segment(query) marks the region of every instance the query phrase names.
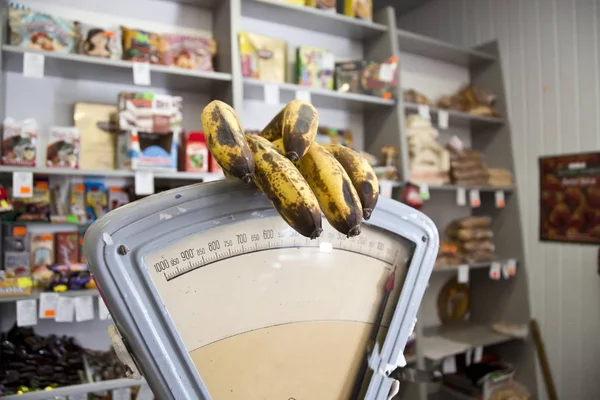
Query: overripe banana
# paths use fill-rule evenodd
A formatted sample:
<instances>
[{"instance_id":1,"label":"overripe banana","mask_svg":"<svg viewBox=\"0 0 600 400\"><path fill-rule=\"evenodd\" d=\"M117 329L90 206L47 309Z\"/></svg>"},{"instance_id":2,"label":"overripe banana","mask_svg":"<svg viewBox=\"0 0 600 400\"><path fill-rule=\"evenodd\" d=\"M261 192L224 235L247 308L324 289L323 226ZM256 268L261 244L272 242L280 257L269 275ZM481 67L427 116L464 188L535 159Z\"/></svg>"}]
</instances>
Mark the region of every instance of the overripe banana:
<instances>
[{"instance_id":1,"label":"overripe banana","mask_svg":"<svg viewBox=\"0 0 600 400\"><path fill-rule=\"evenodd\" d=\"M319 120L317 110L310 103L300 100L292 100L277 114L261 132L261 136L270 141L272 141L282 138L286 156L293 161L298 161L306 152L314 140L317 133Z\"/></svg>"},{"instance_id":2,"label":"overripe banana","mask_svg":"<svg viewBox=\"0 0 600 400\"><path fill-rule=\"evenodd\" d=\"M217 162L227 174L238 178L246 183L250 183L254 180L255 168L254 159L246 141L244 133L238 118L235 112L230 106L223 102L216 100L208 104L202 112L201 117L202 124L207 140L208 149L215 158Z\"/></svg>"},{"instance_id":3,"label":"overripe banana","mask_svg":"<svg viewBox=\"0 0 600 400\"><path fill-rule=\"evenodd\" d=\"M265 194L269 199L274 207L288 224L299 233L304 236L313 239L319 237L322 231L321 211L317 199L306 181L292 162L284 156L267 140L261 137L247 135L246 139L254 158L256 169L256 176L255 183Z\"/></svg>"},{"instance_id":4,"label":"overripe banana","mask_svg":"<svg viewBox=\"0 0 600 400\"><path fill-rule=\"evenodd\" d=\"M342 166L349 176L352 183L357 192L362 205L362 211L364 219L368 220L377 203L379 192L379 183L375 173L367 160L357 152L345 146L337 144L327 144L322 146L333 155Z\"/></svg>"},{"instance_id":5,"label":"overripe banana","mask_svg":"<svg viewBox=\"0 0 600 400\"><path fill-rule=\"evenodd\" d=\"M298 168L315 194L322 211L329 222L335 229L349 237L360 235L360 226L362 219L362 207L357 193L348 175L340 164L330 153L317 143L313 143L297 164Z\"/></svg>"}]
</instances>

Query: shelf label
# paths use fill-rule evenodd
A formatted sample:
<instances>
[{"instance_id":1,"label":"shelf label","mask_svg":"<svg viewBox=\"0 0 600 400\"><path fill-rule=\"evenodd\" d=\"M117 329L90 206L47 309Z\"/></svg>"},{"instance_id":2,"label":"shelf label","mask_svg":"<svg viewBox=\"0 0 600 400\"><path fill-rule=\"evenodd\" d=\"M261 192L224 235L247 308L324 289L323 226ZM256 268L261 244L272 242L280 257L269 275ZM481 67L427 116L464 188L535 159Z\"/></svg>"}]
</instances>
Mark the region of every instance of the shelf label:
<instances>
[{"instance_id":1,"label":"shelf label","mask_svg":"<svg viewBox=\"0 0 600 400\"><path fill-rule=\"evenodd\" d=\"M110 314L108 309L104 301L101 296L98 296L98 300L99 318L101 320L105 320L109 318Z\"/></svg>"},{"instance_id":2,"label":"shelf label","mask_svg":"<svg viewBox=\"0 0 600 400\"><path fill-rule=\"evenodd\" d=\"M55 320L58 322L73 322L74 320L75 305L74 298L65 296L59 296L57 305L56 309L56 313Z\"/></svg>"},{"instance_id":3,"label":"shelf label","mask_svg":"<svg viewBox=\"0 0 600 400\"><path fill-rule=\"evenodd\" d=\"M125 388L121 388L112 390L112 400L131 400L131 388L127 387Z\"/></svg>"},{"instance_id":4,"label":"shelf label","mask_svg":"<svg viewBox=\"0 0 600 400\"><path fill-rule=\"evenodd\" d=\"M502 266L500 262L495 261L491 263L491 264L489 272L490 279L495 280L499 280L501 277L502 270Z\"/></svg>"},{"instance_id":5,"label":"shelf label","mask_svg":"<svg viewBox=\"0 0 600 400\"><path fill-rule=\"evenodd\" d=\"M43 54L35 53L29 53L25 52L23 56L23 74L25 77L36 78L44 78L45 62L45 58Z\"/></svg>"},{"instance_id":6,"label":"shelf label","mask_svg":"<svg viewBox=\"0 0 600 400\"><path fill-rule=\"evenodd\" d=\"M77 322L81 322L95 319L94 318L94 313L93 300L92 296L79 296L75 298L75 319Z\"/></svg>"},{"instance_id":7,"label":"shelf label","mask_svg":"<svg viewBox=\"0 0 600 400\"><path fill-rule=\"evenodd\" d=\"M480 207L481 203L480 197L480 193L478 189L471 189L470 192L470 204L472 208L476 208Z\"/></svg>"},{"instance_id":8,"label":"shelf label","mask_svg":"<svg viewBox=\"0 0 600 400\"><path fill-rule=\"evenodd\" d=\"M508 279L511 277L515 276L516 272L516 264L517 264L515 259L508 259L502 268L502 274L504 278L504 279Z\"/></svg>"},{"instance_id":9,"label":"shelf label","mask_svg":"<svg viewBox=\"0 0 600 400\"><path fill-rule=\"evenodd\" d=\"M425 119L430 120L431 116L430 115L430 110L429 106L421 104L419 104L418 107L418 114Z\"/></svg>"},{"instance_id":10,"label":"shelf label","mask_svg":"<svg viewBox=\"0 0 600 400\"><path fill-rule=\"evenodd\" d=\"M460 265L458 268L458 278L457 276L458 283L467 284L469 281L469 265Z\"/></svg>"},{"instance_id":11,"label":"shelf label","mask_svg":"<svg viewBox=\"0 0 600 400\"><path fill-rule=\"evenodd\" d=\"M152 171L135 171L135 195L149 195L154 194L155 190L154 185L154 176Z\"/></svg>"},{"instance_id":12,"label":"shelf label","mask_svg":"<svg viewBox=\"0 0 600 400\"><path fill-rule=\"evenodd\" d=\"M451 356L444 359L442 363L442 373L445 374L452 374L456 373L457 369L456 368L456 363L455 356Z\"/></svg>"},{"instance_id":13,"label":"shelf label","mask_svg":"<svg viewBox=\"0 0 600 400\"><path fill-rule=\"evenodd\" d=\"M380 196L388 198L392 198L393 186L393 185L392 181L388 180L381 180L379 181L380 189Z\"/></svg>"},{"instance_id":14,"label":"shelf label","mask_svg":"<svg viewBox=\"0 0 600 400\"><path fill-rule=\"evenodd\" d=\"M307 90L296 90L295 95L295 99L298 100L304 101L310 103L311 103L311 93Z\"/></svg>"},{"instance_id":15,"label":"shelf label","mask_svg":"<svg viewBox=\"0 0 600 400\"><path fill-rule=\"evenodd\" d=\"M483 357L483 346L479 346L475 348L473 354L473 363L475 363L476 364L481 362Z\"/></svg>"},{"instance_id":16,"label":"shelf label","mask_svg":"<svg viewBox=\"0 0 600 400\"><path fill-rule=\"evenodd\" d=\"M438 110L438 125L440 129L448 129L449 125L449 113L445 110Z\"/></svg>"},{"instance_id":17,"label":"shelf label","mask_svg":"<svg viewBox=\"0 0 600 400\"><path fill-rule=\"evenodd\" d=\"M136 400L154 400L154 395L152 391L149 386L150 385L141 385L140 388L136 397Z\"/></svg>"},{"instance_id":18,"label":"shelf label","mask_svg":"<svg viewBox=\"0 0 600 400\"><path fill-rule=\"evenodd\" d=\"M430 198L430 193L429 188L427 184L421 184L419 187L419 193L422 199L425 200L429 200Z\"/></svg>"},{"instance_id":19,"label":"shelf label","mask_svg":"<svg viewBox=\"0 0 600 400\"><path fill-rule=\"evenodd\" d=\"M457 187L456 201L458 206L466 206L467 204L467 198L466 189L461 187L459 187L458 189Z\"/></svg>"},{"instance_id":20,"label":"shelf label","mask_svg":"<svg viewBox=\"0 0 600 400\"><path fill-rule=\"evenodd\" d=\"M394 79L394 71L395 69L392 64L388 63L382 63L381 65L380 63L379 74L379 80L382 82L392 82Z\"/></svg>"},{"instance_id":21,"label":"shelf label","mask_svg":"<svg viewBox=\"0 0 600 400\"><path fill-rule=\"evenodd\" d=\"M497 208L504 208L505 206L505 195L504 191L500 190L499 190L495 192L495 203Z\"/></svg>"},{"instance_id":22,"label":"shelf label","mask_svg":"<svg viewBox=\"0 0 600 400\"><path fill-rule=\"evenodd\" d=\"M13 197L18 198L31 198L33 194L33 173L24 171L14 171L13 174Z\"/></svg>"},{"instance_id":23,"label":"shelf label","mask_svg":"<svg viewBox=\"0 0 600 400\"><path fill-rule=\"evenodd\" d=\"M133 62L133 80L135 85L146 86L150 86L151 82L150 64L147 62Z\"/></svg>"},{"instance_id":24,"label":"shelf label","mask_svg":"<svg viewBox=\"0 0 600 400\"><path fill-rule=\"evenodd\" d=\"M465 362L466 366L469 366L471 363L473 355L473 351L470 347L465 353Z\"/></svg>"},{"instance_id":25,"label":"shelf label","mask_svg":"<svg viewBox=\"0 0 600 400\"><path fill-rule=\"evenodd\" d=\"M37 301L34 299L28 299L26 300L21 300L17 301L16 307L17 317L17 326L21 327L32 326L37 325Z\"/></svg>"},{"instance_id":26,"label":"shelf label","mask_svg":"<svg viewBox=\"0 0 600 400\"><path fill-rule=\"evenodd\" d=\"M58 293L47 292L49 293L40 293L39 318L42 319L48 319L55 318L56 314L56 310L59 297Z\"/></svg>"},{"instance_id":27,"label":"shelf label","mask_svg":"<svg viewBox=\"0 0 600 400\"><path fill-rule=\"evenodd\" d=\"M264 101L266 104L273 105L279 105L280 103L280 91L278 86L274 84L265 84L264 87Z\"/></svg>"}]
</instances>

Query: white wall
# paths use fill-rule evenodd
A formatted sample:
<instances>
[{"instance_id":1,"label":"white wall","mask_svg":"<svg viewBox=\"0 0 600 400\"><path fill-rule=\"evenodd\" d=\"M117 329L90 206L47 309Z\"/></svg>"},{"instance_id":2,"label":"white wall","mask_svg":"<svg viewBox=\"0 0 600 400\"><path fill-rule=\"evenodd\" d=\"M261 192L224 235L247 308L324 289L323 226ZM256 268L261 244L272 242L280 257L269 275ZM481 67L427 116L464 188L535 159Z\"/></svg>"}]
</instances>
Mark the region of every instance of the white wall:
<instances>
[{"instance_id":1,"label":"white wall","mask_svg":"<svg viewBox=\"0 0 600 400\"><path fill-rule=\"evenodd\" d=\"M600 330L600 279L596 273L597 247L576 245L540 243L538 239L539 197L537 160L538 156L594 150L600 151L600 41L599 36L600 0L436 0L398 20L401 28L432 36L464 46L472 46L495 39L499 41L507 93L517 180L525 242L526 264L530 279L530 298L534 317L539 320L560 399L600 399L600 380L597 375L600 368L600 342L597 335ZM540 380L540 396L544 399L545 393Z\"/></svg>"}]
</instances>

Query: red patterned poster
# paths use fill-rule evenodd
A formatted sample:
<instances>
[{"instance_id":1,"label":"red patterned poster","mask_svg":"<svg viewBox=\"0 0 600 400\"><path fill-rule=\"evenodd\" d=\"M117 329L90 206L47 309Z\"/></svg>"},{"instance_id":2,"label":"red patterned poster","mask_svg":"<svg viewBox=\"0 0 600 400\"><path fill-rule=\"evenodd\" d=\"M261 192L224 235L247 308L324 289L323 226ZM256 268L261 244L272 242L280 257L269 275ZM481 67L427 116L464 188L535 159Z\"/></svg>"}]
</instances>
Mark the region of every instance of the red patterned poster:
<instances>
[{"instance_id":1,"label":"red patterned poster","mask_svg":"<svg viewBox=\"0 0 600 400\"><path fill-rule=\"evenodd\" d=\"M600 152L544 157L539 158L540 178L540 241L547 241L592 244L600 244Z\"/></svg>"}]
</instances>

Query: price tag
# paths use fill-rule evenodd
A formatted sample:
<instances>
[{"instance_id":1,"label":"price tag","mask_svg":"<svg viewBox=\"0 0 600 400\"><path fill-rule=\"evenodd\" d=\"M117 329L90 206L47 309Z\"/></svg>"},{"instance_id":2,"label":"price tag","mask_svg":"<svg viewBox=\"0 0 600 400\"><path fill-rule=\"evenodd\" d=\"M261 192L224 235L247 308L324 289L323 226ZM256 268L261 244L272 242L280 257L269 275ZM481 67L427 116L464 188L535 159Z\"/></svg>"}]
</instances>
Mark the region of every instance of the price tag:
<instances>
[{"instance_id":1,"label":"price tag","mask_svg":"<svg viewBox=\"0 0 600 400\"><path fill-rule=\"evenodd\" d=\"M429 200L430 198L430 193L429 188L427 184L421 184L419 188L419 193L422 199L425 200Z\"/></svg>"},{"instance_id":2,"label":"price tag","mask_svg":"<svg viewBox=\"0 0 600 400\"><path fill-rule=\"evenodd\" d=\"M99 318L101 320L105 320L110 317L109 311L104 301L101 296L98 296L98 300Z\"/></svg>"},{"instance_id":3,"label":"price tag","mask_svg":"<svg viewBox=\"0 0 600 400\"><path fill-rule=\"evenodd\" d=\"M504 191L500 190L499 190L495 192L495 203L497 208L504 208L505 206L505 196Z\"/></svg>"},{"instance_id":4,"label":"price tag","mask_svg":"<svg viewBox=\"0 0 600 400\"><path fill-rule=\"evenodd\" d=\"M322 52L321 62L321 66L323 70L333 70L335 67L334 55L333 54L328 52L324 52L323 54Z\"/></svg>"},{"instance_id":5,"label":"price tag","mask_svg":"<svg viewBox=\"0 0 600 400\"><path fill-rule=\"evenodd\" d=\"M489 273L490 279L495 280L499 280L501 277L502 270L502 266L500 262L494 261L496 262L492 262L490 268Z\"/></svg>"},{"instance_id":6,"label":"price tag","mask_svg":"<svg viewBox=\"0 0 600 400\"><path fill-rule=\"evenodd\" d=\"M473 350L468 348L465 354L465 362L466 366L469 366L471 363L473 354Z\"/></svg>"},{"instance_id":7,"label":"price tag","mask_svg":"<svg viewBox=\"0 0 600 400\"><path fill-rule=\"evenodd\" d=\"M389 63L382 63L381 65L380 63L379 74L379 80L382 82L392 82L394 79L394 71L395 69L393 65Z\"/></svg>"},{"instance_id":8,"label":"price tag","mask_svg":"<svg viewBox=\"0 0 600 400\"><path fill-rule=\"evenodd\" d=\"M467 204L467 198L466 189L464 188L459 187L458 189L457 187L457 194L456 201L458 206L466 206Z\"/></svg>"},{"instance_id":9,"label":"price tag","mask_svg":"<svg viewBox=\"0 0 600 400\"><path fill-rule=\"evenodd\" d=\"M37 324L37 301L34 299L30 299L26 300L21 300L17 301L16 307L17 317L17 326L22 327L29 326L33 326Z\"/></svg>"},{"instance_id":10,"label":"price tag","mask_svg":"<svg viewBox=\"0 0 600 400\"><path fill-rule=\"evenodd\" d=\"M393 182L389 180L381 180L379 181L380 189L380 195L383 197L392 198L393 188Z\"/></svg>"},{"instance_id":11,"label":"price tag","mask_svg":"<svg viewBox=\"0 0 600 400\"><path fill-rule=\"evenodd\" d=\"M278 86L274 84L265 84L264 89L264 100L266 104L275 105L279 105L280 103L280 91Z\"/></svg>"},{"instance_id":12,"label":"price tag","mask_svg":"<svg viewBox=\"0 0 600 400\"><path fill-rule=\"evenodd\" d=\"M136 171L135 176L135 195L149 195L154 194L155 189L154 188L154 176L152 171Z\"/></svg>"},{"instance_id":13,"label":"price tag","mask_svg":"<svg viewBox=\"0 0 600 400\"><path fill-rule=\"evenodd\" d=\"M469 266L467 265L460 265L458 268L458 278L457 276L458 283L462 283L465 284L469 282Z\"/></svg>"},{"instance_id":14,"label":"price tag","mask_svg":"<svg viewBox=\"0 0 600 400\"><path fill-rule=\"evenodd\" d=\"M311 103L311 93L307 90L298 90L295 92L295 96L296 100L299 100Z\"/></svg>"},{"instance_id":15,"label":"price tag","mask_svg":"<svg viewBox=\"0 0 600 400\"><path fill-rule=\"evenodd\" d=\"M481 362L483 357L483 347L481 346L474 348L473 357L473 362L476 364Z\"/></svg>"},{"instance_id":16,"label":"price tag","mask_svg":"<svg viewBox=\"0 0 600 400\"><path fill-rule=\"evenodd\" d=\"M112 390L112 400L131 400L131 388L127 387L128 388L121 388Z\"/></svg>"},{"instance_id":17,"label":"price tag","mask_svg":"<svg viewBox=\"0 0 600 400\"><path fill-rule=\"evenodd\" d=\"M154 395L152 391L148 385L142 385L139 390L137 395L136 400L154 400Z\"/></svg>"},{"instance_id":18,"label":"price tag","mask_svg":"<svg viewBox=\"0 0 600 400\"><path fill-rule=\"evenodd\" d=\"M150 86L151 82L150 64L147 62L133 62L133 80L135 85L146 86Z\"/></svg>"},{"instance_id":19,"label":"price tag","mask_svg":"<svg viewBox=\"0 0 600 400\"><path fill-rule=\"evenodd\" d=\"M32 197L33 193L33 173L29 172L13 171L13 197L20 198L28 198Z\"/></svg>"},{"instance_id":20,"label":"price tag","mask_svg":"<svg viewBox=\"0 0 600 400\"><path fill-rule=\"evenodd\" d=\"M418 111L419 115L425 119L429 120L431 118L430 114L430 110L429 106L421 104L419 104L418 107Z\"/></svg>"},{"instance_id":21,"label":"price tag","mask_svg":"<svg viewBox=\"0 0 600 400\"><path fill-rule=\"evenodd\" d=\"M449 125L449 113L445 110L438 110L438 125L440 129L448 129Z\"/></svg>"},{"instance_id":22,"label":"price tag","mask_svg":"<svg viewBox=\"0 0 600 400\"><path fill-rule=\"evenodd\" d=\"M442 373L445 374L452 374L456 373L456 361L454 356L452 356L444 359L442 365Z\"/></svg>"},{"instance_id":23,"label":"price tag","mask_svg":"<svg viewBox=\"0 0 600 400\"><path fill-rule=\"evenodd\" d=\"M470 204L472 208L476 208L480 207L481 203L480 198L480 193L478 189L472 189L471 188L469 198L470 196Z\"/></svg>"},{"instance_id":24,"label":"price tag","mask_svg":"<svg viewBox=\"0 0 600 400\"><path fill-rule=\"evenodd\" d=\"M74 318L75 304L74 299L71 297L63 296L59 296L57 305L56 309L56 313L55 320L58 322L73 322Z\"/></svg>"},{"instance_id":25,"label":"price tag","mask_svg":"<svg viewBox=\"0 0 600 400\"><path fill-rule=\"evenodd\" d=\"M81 322L95 319L94 318L94 313L93 300L92 296L80 296L75 298L75 319L77 322Z\"/></svg>"},{"instance_id":26,"label":"price tag","mask_svg":"<svg viewBox=\"0 0 600 400\"><path fill-rule=\"evenodd\" d=\"M59 296L57 293L44 293L46 292L40 294L39 317L41 319L55 318L56 312Z\"/></svg>"},{"instance_id":27,"label":"price tag","mask_svg":"<svg viewBox=\"0 0 600 400\"><path fill-rule=\"evenodd\" d=\"M516 274L516 260L514 259L510 259L503 265L502 270L502 274L504 278L504 279L508 279Z\"/></svg>"},{"instance_id":28,"label":"price tag","mask_svg":"<svg viewBox=\"0 0 600 400\"><path fill-rule=\"evenodd\" d=\"M36 78L44 78L45 62L45 58L43 54L35 53L24 53L23 64L23 74L25 77Z\"/></svg>"}]
</instances>

